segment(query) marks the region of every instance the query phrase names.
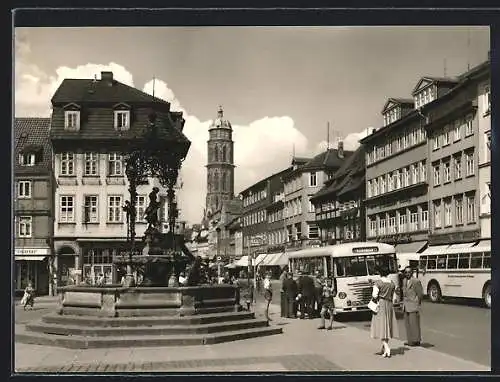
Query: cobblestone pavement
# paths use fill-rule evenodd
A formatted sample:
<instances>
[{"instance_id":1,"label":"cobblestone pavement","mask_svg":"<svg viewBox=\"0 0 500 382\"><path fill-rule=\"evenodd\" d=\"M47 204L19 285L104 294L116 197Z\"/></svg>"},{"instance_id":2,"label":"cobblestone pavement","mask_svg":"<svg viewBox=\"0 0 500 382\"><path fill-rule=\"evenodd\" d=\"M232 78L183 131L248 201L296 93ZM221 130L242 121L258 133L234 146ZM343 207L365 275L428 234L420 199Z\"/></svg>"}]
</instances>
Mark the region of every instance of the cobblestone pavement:
<instances>
[{"instance_id":1,"label":"cobblestone pavement","mask_svg":"<svg viewBox=\"0 0 500 382\"><path fill-rule=\"evenodd\" d=\"M185 360L162 362L135 362L111 364L107 363L93 363L71 364L57 366L24 368L17 371L19 373L83 373L87 372L96 373L103 372L108 373L119 372L134 372L138 373L156 371L171 371L169 372L203 369L198 371L207 371L208 368L212 371L241 371L241 365L247 365L249 371L337 371L342 370L339 366L318 355L305 354L303 355L291 355L268 357L248 357L221 359L207 359Z\"/></svg>"}]
</instances>

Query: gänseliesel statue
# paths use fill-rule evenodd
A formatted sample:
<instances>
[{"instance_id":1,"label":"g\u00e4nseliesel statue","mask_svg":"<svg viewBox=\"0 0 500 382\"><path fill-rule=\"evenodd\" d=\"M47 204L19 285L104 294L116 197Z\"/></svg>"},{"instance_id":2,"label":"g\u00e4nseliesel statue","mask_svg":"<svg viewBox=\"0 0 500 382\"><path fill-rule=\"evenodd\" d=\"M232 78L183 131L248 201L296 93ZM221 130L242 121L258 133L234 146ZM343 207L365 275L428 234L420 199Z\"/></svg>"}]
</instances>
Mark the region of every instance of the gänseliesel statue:
<instances>
[{"instance_id":1,"label":"g\u00e4nseliesel statue","mask_svg":"<svg viewBox=\"0 0 500 382\"><path fill-rule=\"evenodd\" d=\"M159 191L159 187L153 187L153 190L149 194L149 204L145 211L145 220L147 221L148 225L147 229L157 228L159 224L158 210L160 207L160 203L157 198Z\"/></svg>"}]
</instances>

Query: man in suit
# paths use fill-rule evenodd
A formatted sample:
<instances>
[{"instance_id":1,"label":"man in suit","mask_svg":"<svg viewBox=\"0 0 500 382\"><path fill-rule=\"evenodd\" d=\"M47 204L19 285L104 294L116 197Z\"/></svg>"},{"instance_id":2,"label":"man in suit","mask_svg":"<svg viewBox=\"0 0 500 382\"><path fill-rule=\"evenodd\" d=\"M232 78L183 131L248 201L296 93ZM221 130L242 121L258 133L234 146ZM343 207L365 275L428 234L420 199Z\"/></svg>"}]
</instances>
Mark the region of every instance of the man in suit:
<instances>
[{"instance_id":1,"label":"man in suit","mask_svg":"<svg viewBox=\"0 0 500 382\"><path fill-rule=\"evenodd\" d=\"M305 314L307 313L309 319L313 319L313 311L312 306L314 301L315 291L314 280L308 275L300 275L298 281L298 291L300 298L299 302L300 304L301 319L305 319Z\"/></svg>"},{"instance_id":2,"label":"man in suit","mask_svg":"<svg viewBox=\"0 0 500 382\"><path fill-rule=\"evenodd\" d=\"M407 337L407 341L404 345L413 346L419 346L421 342L420 309L423 297L423 289L420 280L414 277L411 267L405 267L404 274L405 278L403 281L403 306L405 326Z\"/></svg>"},{"instance_id":3,"label":"man in suit","mask_svg":"<svg viewBox=\"0 0 500 382\"><path fill-rule=\"evenodd\" d=\"M297 284L293 277L292 273L287 273L286 278L283 282L283 290L285 295L286 303L286 307L285 316L288 318L296 318L296 306L297 288Z\"/></svg>"}]
</instances>

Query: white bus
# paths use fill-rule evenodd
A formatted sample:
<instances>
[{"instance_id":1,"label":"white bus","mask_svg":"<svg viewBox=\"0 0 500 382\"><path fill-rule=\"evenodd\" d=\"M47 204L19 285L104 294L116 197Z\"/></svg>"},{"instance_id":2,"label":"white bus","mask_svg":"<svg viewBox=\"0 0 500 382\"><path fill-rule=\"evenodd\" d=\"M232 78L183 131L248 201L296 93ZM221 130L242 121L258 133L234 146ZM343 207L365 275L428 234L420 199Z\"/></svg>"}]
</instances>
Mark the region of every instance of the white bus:
<instances>
[{"instance_id":1,"label":"white bus","mask_svg":"<svg viewBox=\"0 0 500 382\"><path fill-rule=\"evenodd\" d=\"M395 307L399 307L400 303L399 288L399 280L395 250L394 246L382 243L372 242L354 242L342 244L301 250L289 253L289 270L296 276L299 271L314 277L318 272L321 277L332 278L337 294L334 300L336 313L343 313L369 310L367 306L372 296L372 283L380 277L376 272L377 266L385 266L390 270L389 278L394 282L398 289L394 296Z\"/></svg>"},{"instance_id":2,"label":"white bus","mask_svg":"<svg viewBox=\"0 0 500 382\"><path fill-rule=\"evenodd\" d=\"M450 249L450 248L432 250L432 247L428 248L425 252L420 255L419 266L419 278L425 291L432 302L439 302L442 297L452 297L482 299L486 307L491 308L491 243L490 245L465 248Z\"/></svg>"}]
</instances>

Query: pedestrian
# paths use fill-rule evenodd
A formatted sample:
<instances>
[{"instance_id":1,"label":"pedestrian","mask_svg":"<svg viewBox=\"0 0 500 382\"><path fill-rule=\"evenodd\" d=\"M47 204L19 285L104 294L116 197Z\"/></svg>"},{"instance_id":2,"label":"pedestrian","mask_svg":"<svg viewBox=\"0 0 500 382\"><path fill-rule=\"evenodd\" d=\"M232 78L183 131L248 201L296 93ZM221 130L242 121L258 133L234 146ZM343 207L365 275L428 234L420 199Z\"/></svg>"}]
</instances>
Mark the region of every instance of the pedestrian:
<instances>
[{"instance_id":1,"label":"pedestrian","mask_svg":"<svg viewBox=\"0 0 500 382\"><path fill-rule=\"evenodd\" d=\"M322 305L320 313L321 320L321 324L317 329L325 329L325 316L328 312L330 321L327 330L333 330L333 324L335 312L334 301L334 297L336 296L336 292L332 284L332 279L327 279L325 284L322 289Z\"/></svg>"},{"instance_id":2,"label":"pedestrian","mask_svg":"<svg viewBox=\"0 0 500 382\"><path fill-rule=\"evenodd\" d=\"M388 279L389 269L386 267L379 267L378 273L380 274L380 279L374 282L372 294L372 301L378 304L378 312L372 315L370 337L376 339L381 339L382 343L382 348L378 355L389 358L391 357L391 350L389 344L389 340L398 336L398 326L393 305L393 300L396 287L392 281Z\"/></svg>"},{"instance_id":3,"label":"pedestrian","mask_svg":"<svg viewBox=\"0 0 500 382\"><path fill-rule=\"evenodd\" d=\"M286 269L284 269L280 276L279 280L280 282L280 316L283 317L287 317L287 304L286 297L284 289L284 284L288 273Z\"/></svg>"},{"instance_id":4,"label":"pedestrian","mask_svg":"<svg viewBox=\"0 0 500 382\"><path fill-rule=\"evenodd\" d=\"M313 312L312 305L314 301L314 295L315 291L313 279L308 275L304 275L301 273L297 282L300 308L300 318L304 320L307 313L309 319L313 319Z\"/></svg>"},{"instance_id":5,"label":"pedestrian","mask_svg":"<svg viewBox=\"0 0 500 382\"><path fill-rule=\"evenodd\" d=\"M324 284L322 277L319 270L317 270L314 279L314 289L315 287L314 297L313 308L315 308L315 313L319 316L322 309L323 292Z\"/></svg>"},{"instance_id":6,"label":"pedestrian","mask_svg":"<svg viewBox=\"0 0 500 382\"><path fill-rule=\"evenodd\" d=\"M285 317L290 318L296 318L296 314L297 308L296 310L297 302L296 304L297 292L298 289L296 281L293 278L292 273L287 273L287 278L284 280L283 285L284 295L285 293L286 304Z\"/></svg>"},{"instance_id":7,"label":"pedestrian","mask_svg":"<svg viewBox=\"0 0 500 382\"><path fill-rule=\"evenodd\" d=\"M407 266L404 271L405 278L403 281L403 310L407 341L404 345L413 346L419 346L421 342L421 332L420 317L421 305L423 297L423 289L420 280L414 277L411 267Z\"/></svg>"},{"instance_id":8,"label":"pedestrian","mask_svg":"<svg viewBox=\"0 0 500 382\"><path fill-rule=\"evenodd\" d=\"M34 303L34 297L35 291L33 287L31 282L28 282L28 284L24 291L24 294L21 303L23 306L24 311L28 305L33 309Z\"/></svg>"},{"instance_id":9,"label":"pedestrian","mask_svg":"<svg viewBox=\"0 0 500 382\"><path fill-rule=\"evenodd\" d=\"M266 273L263 285L264 291L264 297L267 303L266 304L266 309L265 314L267 321L272 321L269 316L269 306L272 299L272 293L271 278L270 273Z\"/></svg>"},{"instance_id":10,"label":"pedestrian","mask_svg":"<svg viewBox=\"0 0 500 382\"><path fill-rule=\"evenodd\" d=\"M249 310L250 312L254 298L255 287L254 286L253 280L249 280L249 281L245 296L245 300L248 312Z\"/></svg>"}]
</instances>

